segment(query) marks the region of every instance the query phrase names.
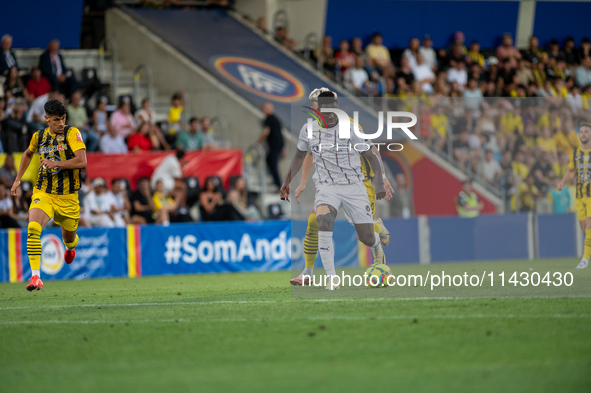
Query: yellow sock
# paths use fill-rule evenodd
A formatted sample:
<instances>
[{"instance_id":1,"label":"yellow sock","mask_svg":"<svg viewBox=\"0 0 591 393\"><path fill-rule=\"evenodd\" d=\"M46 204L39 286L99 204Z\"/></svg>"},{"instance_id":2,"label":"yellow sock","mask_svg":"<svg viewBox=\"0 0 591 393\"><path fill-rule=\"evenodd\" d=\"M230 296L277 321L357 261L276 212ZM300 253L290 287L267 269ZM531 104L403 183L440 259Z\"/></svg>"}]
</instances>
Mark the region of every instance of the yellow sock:
<instances>
[{"instance_id":1,"label":"yellow sock","mask_svg":"<svg viewBox=\"0 0 591 393\"><path fill-rule=\"evenodd\" d=\"M69 243L65 242L65 240L64 239L64 244L68 250L72 250L73 249L77 246L79 239L78 235L76 235L75 240L73 242Z\"/></svg>"},{"instance_id":2,"label":"yellow sock","mask_svg":"<svg viewBox=\"0 0 591 393\"><path fill-rule=\"evenodd\" d=\"M28 226L27 245L27 253L29 258L31 270L36 271L40 270L41 246L40 236L42 231L42 228L40 224L36 222L30 222Z\"/></svg>"},{"instance_id":3,"label":"yellow sock","mask_svg":"<svg viewBox=\"0 0 591 393\"><path fill-rule=\"evenodd\" d=\"M310 214L308 220L308 224L304 241L304 247L305 267L312 269L314 268L314 264L318 250L318 222L315 214Z\"/></svg>"},{"instance_id":4,"label":"yellow sock","mask_svg":"<svg viewBox=\"0 0 591 393\"><path fill-rule=\"evenodd\" d=\"M588 259L590 258L591 254L591 229L586 229L585 232L584 249L584 253L583 258Z\"/></svg>"},{"instance_id":5,"label":"yellow sock","mask_svg":"<svg viewBox=\"0 0 591 393\"><path fill-rule=\"evenodd\" d=\"M374 232L378 232L376 233L381 234L382 230L382 228L380 224L376 222L375 221L373 225L374 231Z\"/></svg>"}]
</instances>

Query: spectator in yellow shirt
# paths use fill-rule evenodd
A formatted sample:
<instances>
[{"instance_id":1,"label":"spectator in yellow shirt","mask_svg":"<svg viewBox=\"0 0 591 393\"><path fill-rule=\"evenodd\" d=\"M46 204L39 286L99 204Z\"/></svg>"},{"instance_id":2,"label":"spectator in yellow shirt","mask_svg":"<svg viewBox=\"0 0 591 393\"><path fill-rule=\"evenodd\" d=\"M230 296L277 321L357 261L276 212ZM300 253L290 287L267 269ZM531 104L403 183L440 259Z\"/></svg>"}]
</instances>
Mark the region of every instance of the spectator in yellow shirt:
<instances>
[{"instance_id":1,"label":"spectator in yellow shirt","mask_svg":"<svg viewBox=\"0 0 591 393\"><path fill-rule=\"evenodd\" d=\"M433 137L445 139L447 134L447 132L450 126L449 121L447 117L444 112L443 106L436 106L434 113L431 114L430 119L433 132L432 133Z\"/></svg>"},{"instance_id":2,"label":"spectator in yellow shirt","mask_svg":"<svg viewBox=\"0 0 591 393\"><path fill-rule=\"evenodd\" d=\"M168 226L170 222L170 213L176 209L176 203L172 197L165 195L164 190L164 185L161 179L156 182L155 191L153 197L154 206L153 209L154 214L154 218L157 224L161 224L165 226Z\"/></svg>"},{"instance_id":3,"label":"spectator in yellow shirt","mask_svg":"<svg viewBox=\"0 0 591 393\"><path fill-rule=\"evenodd\" d=\"M169 134L175 134L176 132L186 128L185 124L182 122L181 118L185 105L184 95L182 90L173 95L171 101L171 106L169 110L168 122L169 124Z\"/></svg>"},{"instance_id":4,"label":"spectator in yellow shirt","mask_svg":"<svg viewBox=\"0 0 591 393\"><path fill-rule=\"evenodd\" d=\"M538 119L536 126L538 130L540 130L545 127L549 128L552 131L560 129L561 125L561 121L556 108L551 106L550 113L544 112Z\"/></svg>"},{"instance_id":5,"label":"spectator in yellow shirt","mask_svg":"<svg viewBox=\"0 0 591 393\"><path fill-rule=\"evenodd\" d=\"M366 53L368 60L369 64L374 67L378 68L383 76L388 76L393 75L394 70L391 59L389 50L383 44L383 36L379 33L374 33L372 36L372 42L366 48Z\"/></svg>"},{"instance_id":6,"label":"spectator in yellow shirt","mask_svg":"<svg viewBox=\"0 0 591 393\"><path fill-rule=\"evenodd\" d=\"M580 146L579 139L577 135L573 130L572 125L572 121L570 118L566 118L563 125L560 130L560 132L557 132L554 138L555 140L556 146L559 151L569 154L576 148Z\"/></svg>"},{"instance_id":7,"label":"spectator in yellow shirt","mask_svg":"<svg viewBox=\"0 0 591 393\"><path fill-rule=\"evenodd\" d=\"M556 160L556 155L557 149L555 139L553 138L551 130L547 127L544 127L541 132L540 135L537 139L536 143L538 148L549 153L554 160Z\"/></svg>"},{"instance_id":8,"label":"spectator in yellow shirt","mask_svg":"<svg viewBox=\"0 0 591 393\"><path fill-rule=\"evenodd\" d=\"M520 212L524 212L535 211L536 205L536 199L541 196L540 192L535 185L535 179L532 173L526 177L526 181L521 183L518 188L519 208Z\"/></svg>"},{"instance_id":9,"label":"spectator in yellow shirt","mask_svg":"<svg viewBox=\"0 0 591 393\"><path fill-rule=\"evenodd\" d=\"M528 176L529 172L529 168L525 163L525 156L523 152L519 151L515 153L512 165L513 171L515 175L519 177L518 181L524 179Z\"/></svg>"},{"instance_id":10,"label":"spectator in yellow shirt","mask_svg":"<svg viewBox=\"0 0 591 393\"><path fill-rule=\"evenodd\" d=\"M501 121L501 131L505 133L514 134L521 134L524 128L522 116L521 115L521 111L519 107L514 107L513 110L508 111L502 116Z\"/></svg>"},{"instance_id":11,"label":"spectator in yellow shirt","mask_svg":"<svg viewBox=\"0 0 591 393\"><path fill-rule=\"evenodd\" d=\"M552 165L553 172L560 178L563 178L565 173L568 169L569 160L570 158L569 154L562 152L558 152L559 159L555 162Z\"/></svg>"}]
</instances>

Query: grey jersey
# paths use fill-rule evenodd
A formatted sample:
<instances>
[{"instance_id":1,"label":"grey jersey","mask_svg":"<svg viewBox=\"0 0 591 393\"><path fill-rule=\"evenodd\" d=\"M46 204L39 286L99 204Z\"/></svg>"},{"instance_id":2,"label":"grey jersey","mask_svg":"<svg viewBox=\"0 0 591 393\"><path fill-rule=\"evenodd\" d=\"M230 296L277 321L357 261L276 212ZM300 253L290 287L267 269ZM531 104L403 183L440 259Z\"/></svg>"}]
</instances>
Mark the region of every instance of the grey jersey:
<instances>
[{"instance_id":1,"label":"grey jersey","mask_svg":"<svg viewBox=\"0 0 591 393\"><path fill-rule=\"evenodd\" d=\"M312 134L312 138L308 139L307 125L302 126L297 145L298 150L312 153L315 170L313 177L316 186L326 184L350 184L363 181L365 177L361 168L360 153L371 148L372 144L371 140L359 138L354 132L352 122L350 125L350 138L344 139L339 138L338 133L339 128L338 125L328 129L320 127L317 123L313 123Z\"/></svg>"}]
</instances>

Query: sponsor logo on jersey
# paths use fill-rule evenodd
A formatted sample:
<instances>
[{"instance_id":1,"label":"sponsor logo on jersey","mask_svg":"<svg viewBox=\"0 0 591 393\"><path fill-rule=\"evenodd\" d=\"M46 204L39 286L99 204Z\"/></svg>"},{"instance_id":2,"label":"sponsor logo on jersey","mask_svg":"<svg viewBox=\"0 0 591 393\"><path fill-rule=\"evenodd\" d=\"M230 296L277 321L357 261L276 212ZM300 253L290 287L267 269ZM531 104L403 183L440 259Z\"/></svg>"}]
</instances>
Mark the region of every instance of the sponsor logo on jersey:
<instances>
[{"instance_id":1,"label":"sponsor logo on jersey","mask_svg":"<svg viewBox=\"0 0 591 393\"><path fill-rule=\"evenodd\" d=\"M303 85L295 76L277 67L270 64L252 59L239 57L219 57L212 60L213 65L220 74L233 83L246 90L252 93L270 100L281 102L290 102L295 98L300 98L304 96L305 89Z\"/></svg>"}]
</instances>

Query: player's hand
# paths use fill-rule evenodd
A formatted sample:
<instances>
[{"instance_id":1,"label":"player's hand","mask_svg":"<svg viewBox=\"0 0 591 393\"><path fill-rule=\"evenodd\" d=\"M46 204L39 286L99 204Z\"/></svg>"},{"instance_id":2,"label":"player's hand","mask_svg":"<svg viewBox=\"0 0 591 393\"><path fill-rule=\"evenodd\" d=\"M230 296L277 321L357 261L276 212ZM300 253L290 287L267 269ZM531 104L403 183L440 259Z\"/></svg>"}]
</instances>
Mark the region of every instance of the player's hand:
<instances>
[{"instance_id":1,"label":"player's hand","mask_svg":"<svg viewBox=\"0 0 591 393\"><path fill-rule=\"evenodd\" d=\"M558 183L557 188L559 191L563 189L564 187L564 180L562 180Z\"/></svg>"},{"instance_id":2,"label":"player's hand","mask_svg":"<svg viewBox=\"0 0 591 393\"><path fill-rule=\"evenodd\" d=\"M386 191L384 187L384 183L383 182L379 182L376 187L376 199L379 200L384 199L384 198L386 195Z\"/></svg>"},{"instance_id":3,"label":"player's hand","mask_svg":"<svg viewBox=\"0 0 591 393\"><path fill-rule=\"evenodd\" d=\"M297 188L295 192L296 200L298 204L300 204L300 200L299 198L301 194L302 194L306 187L306 185L304 184L300 184Z\"/></svg>"},{"instance_id":4,"label":"player's hand","mask_svg":"<svg viewBox=\"0 0 591 393\"><path fill-rule=\"evenodd\" d=\"M40 162L41 166L45 168L43 169L50 170L51 170L57 167L58 162L57 161L53 161L46 159L41 159Z\"/></svg>"},{"instance_id":5,"label":"player's hand","mask_svg":"<svg viewBox=\"0 0 591 393\"><path fill-rule=\"evenodd\" d=\"M279 193L280 191L280 194L281 200L285 200L288 202L290 202L289 197L289 193L290 189L289 184L284 183L281 187Z\"/></svg>"},{"instance_id":6,"label":"player's hand","mask_svg":"<svg viewBox=\"0 0 591 393\"><path fill-rule=\"evenodd\" d=\"M383 178L385 179L383 181L386 194L385 196L385 200L388 201L392 199L393 195L395 192L390 182L387 178Z\"/></svg>"},{"instance_id":7,"label":"player's hand","mask_svg":"<svg viewBox=\"0 0 591 393\"><path fill-rule=\"evenodd\" d=\"M17 195L17 190L21 183L21 181L16 179L12 187L11 188L11 195L16 197Z\"/></svg>"}]
</instances>

